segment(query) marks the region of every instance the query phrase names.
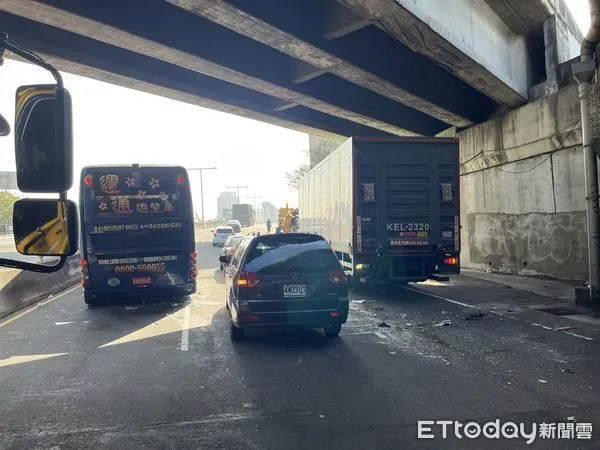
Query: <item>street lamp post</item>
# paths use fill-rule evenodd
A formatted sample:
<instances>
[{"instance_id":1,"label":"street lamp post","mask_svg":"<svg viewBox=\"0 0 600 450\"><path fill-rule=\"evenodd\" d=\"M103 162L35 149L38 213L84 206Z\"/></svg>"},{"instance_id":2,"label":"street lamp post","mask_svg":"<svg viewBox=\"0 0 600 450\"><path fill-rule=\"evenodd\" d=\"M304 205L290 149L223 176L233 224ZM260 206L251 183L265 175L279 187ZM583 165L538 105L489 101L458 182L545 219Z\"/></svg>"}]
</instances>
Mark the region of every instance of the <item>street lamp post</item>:
<instances>
[{"instance_id":1,"label":"street lamp post","mask_svg":"<svg viewBox=\"0 0 600 450\"><path fill-rule=\"evenodd\" d=\"M205 219L204 212L203 191L203 170L214 170L218 168L216 167L204 167L200 168L191 168L187 170L190 171L198 171L200 176L200 184L201 206L201 221L202 225L204 225Z\"/></svg>"},{"instance_id":2,"label":"street lamp post","mask_svg":"<svg viewBox=\"0 0 600 450\"><path fill-rule=\"evenodd\" d=\"M249 186L228 186L225 188L230 189L236 189L237 193L237 201L239 205L240 203L240 189L249 188Z\"/></svg>"}]
</instances>

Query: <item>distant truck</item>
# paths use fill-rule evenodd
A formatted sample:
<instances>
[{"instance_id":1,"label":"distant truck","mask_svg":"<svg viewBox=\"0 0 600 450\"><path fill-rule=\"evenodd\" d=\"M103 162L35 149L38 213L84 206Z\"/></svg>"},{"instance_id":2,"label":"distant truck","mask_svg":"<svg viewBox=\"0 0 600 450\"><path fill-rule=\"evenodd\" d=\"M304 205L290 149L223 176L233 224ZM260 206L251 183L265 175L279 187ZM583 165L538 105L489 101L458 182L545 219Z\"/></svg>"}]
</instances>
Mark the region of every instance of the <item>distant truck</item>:
<instances>
[{"instance_id":1,"label":"distant truck","mask_svg":"<svg viewBox=\"0 0 600 450\"><path fill-rule=\"evenodd\" d=\"M255 221L255 214L252 205L248 204L232 204L232 215L231 219L239 221L243 227L250 227L254 225Z\"/></svg>"},{"instance_id":2,"label":"distant truck","mask_svg":"<svg viewBox=\"0 0 600 450\"><path fill-rule=\"evenodd\" d=\"M426 280L460 272L459 144L457 139L439 138L351 138L305 175L299 183L300 205L299 211L300 231L320 234L327 239L344 267L358 283L391 285Z\"/></svg>"}]
</instances>

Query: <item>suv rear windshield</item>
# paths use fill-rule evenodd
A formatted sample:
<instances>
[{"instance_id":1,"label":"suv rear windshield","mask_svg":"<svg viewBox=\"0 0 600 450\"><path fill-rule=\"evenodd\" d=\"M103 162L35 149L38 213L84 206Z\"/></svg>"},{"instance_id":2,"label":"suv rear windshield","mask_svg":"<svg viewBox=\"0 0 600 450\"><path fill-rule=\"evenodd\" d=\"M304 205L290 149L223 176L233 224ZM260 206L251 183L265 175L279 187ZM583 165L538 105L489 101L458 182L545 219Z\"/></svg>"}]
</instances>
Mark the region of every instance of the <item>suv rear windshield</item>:
<instances>
[{"instance_id":1,"label":"suv rear windshield","mask_svg":"<svg viewBox=\"0 0 600 450\"><path fill-rule=\"evenodd\" d=\"M341 269L341 265L327 242L321 239L317 240L311 236L304 237L284 238L279 239L273 238L255 241L247 257L244 267L244 271L263 274L282 274L291 272L309 274L328 272Z\"/></svg>"},{"instance_id":2,"label":"suv rear windshield","mask_svg":"<svg viewBox=\"0 0 600 450\"><path fill-rule=\"evenodd\" d=\"M234 230L230 228L217 228L216 233L221 234L234 234Z\"/></svg>"}]
</instances>

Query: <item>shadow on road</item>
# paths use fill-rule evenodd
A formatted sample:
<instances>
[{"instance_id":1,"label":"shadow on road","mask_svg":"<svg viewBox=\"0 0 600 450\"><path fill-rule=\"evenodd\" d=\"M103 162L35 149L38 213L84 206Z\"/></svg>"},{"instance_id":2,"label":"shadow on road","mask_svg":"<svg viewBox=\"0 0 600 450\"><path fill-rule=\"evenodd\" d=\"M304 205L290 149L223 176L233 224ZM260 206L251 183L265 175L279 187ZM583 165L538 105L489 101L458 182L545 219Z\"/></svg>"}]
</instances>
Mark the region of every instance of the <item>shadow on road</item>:
<instances>
[{"instance_id":1,"label":"shadow on road","mask_svg":"<svg viewBox=\"0 0 600 450\"><path fill-rule=\"evenodd\" d=\"M225 284L225 277L224 272L219 269L218 269L213 272L213 277L215 282L219 284Z\"/></svg>"}]
</instances>

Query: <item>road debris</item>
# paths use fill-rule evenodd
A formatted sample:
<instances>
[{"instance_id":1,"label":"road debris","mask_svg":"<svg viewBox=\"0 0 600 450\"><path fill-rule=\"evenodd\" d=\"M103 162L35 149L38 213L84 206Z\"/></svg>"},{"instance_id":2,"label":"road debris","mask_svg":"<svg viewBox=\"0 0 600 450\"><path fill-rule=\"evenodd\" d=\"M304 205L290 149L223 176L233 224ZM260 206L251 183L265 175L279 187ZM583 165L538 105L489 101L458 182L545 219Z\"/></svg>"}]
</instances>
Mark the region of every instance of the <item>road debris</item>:
<instances>
[{"instance_id":1,"label":"road debris","mask_svg":"<svg viewBox=\"0 0 600 450\"><path fill-rule=\"evenodd\" d=\"M378 327L387 328L391 328L391 326L385 322L382 321L382 322L378 324Z\"/></svg>"},{"instance_id":2,"label":"road debris","mask_svg":"<svg viewBox=\"0 0 600 450\"><path fill-rule=\"evenodd\" d=\"M414 324L412 323L408 323L404 326L408 327L412 327Z\"/></svg>"},{"instance_id":3,"label":"road debris","mask_svg":"<svg viewBox=\"0 0 600 450\"><path fill-rule=\"evenodd\" d=\"M548 383L548 381L546 380L540 379L536 380L541 383Z\"/></svg>"},{"instance_id":4,"label":"road debris","mask_svg":"<svg viewBox=\"0 0 600 450\"><path fill-rule=\"evenodd\" d=\"M562 369L563 374L564 373L575 374L575 373L572 369L568 368L564 369Z\"/></svg>"},{"instance_id":5,"label":"road debris","mask_svg":"<svg viewBox=\"0 0 600 450\"><path fill-rule=\"evenodd\" d=\"M319 414L319 418L324 419L325 417L325 415Z\"/></svg>"},{"instance_id":6,"label":"road debris","mask_svg":"<svg viewBox=\"0 0 600 450\"><path fill-rule=\"evenodd\" d=\"M396 355L398 353L394 351L390 351L389 354L394 355Z\"/></svg>"},{"instance_id":7,"label":"road debris","mask_svg":"<svg viewBox=\"0 0 600 450\"><path fill-rule=\"evenodd\" d=\"M441 327L451 325L451 321L449 320L444 320L438 323L433 325L433 327Z\"/></svg>"},{"instance_id":8,"label":"road debris","mask_svg":"<svg viewBox=\"0 0 600 450\"><path fill-rule=\"evenodd\" d=\"M361 300L352 300L352 303L356 303L361 304L365 302L365 300L363 299L359 299Z\"/></svg>"},{"instance_id":9,"label":"road debris","mask_svg":"<svg viewBox=\"0 0 600 450\"><path fill-rule=\"evenodd\" d=\"M488 317L487 313L483 312L476 312L468 314L465 316L465 320L482 320Z\"/></svg>"},{"instance_id":10,"label":"road debris","mask_svg":"<svg viewBox=\"0 0 600 450\"><path fill-rule=\"evenodd\" d=\"M564 326L560 327L557 327L552 330L554 331L569 331L574 329L574 327L568 326Z\"/></svg>"},{"instance_id":11,"label":"road debris","mask_svg":"<svg viewBox=\"0 0 600 450\"><path fill-rule=\"evenodd\" d=\"M442 310L441 313L441 315L447 315L448 313L448 311L444 310Z\"/></svg>"}]
</instances>

